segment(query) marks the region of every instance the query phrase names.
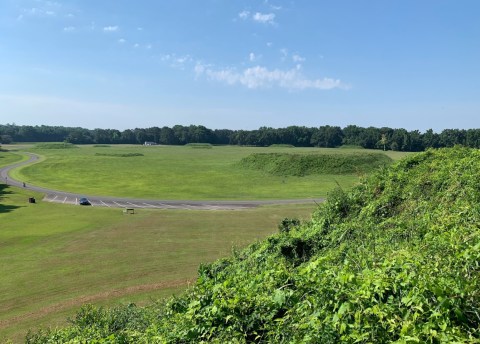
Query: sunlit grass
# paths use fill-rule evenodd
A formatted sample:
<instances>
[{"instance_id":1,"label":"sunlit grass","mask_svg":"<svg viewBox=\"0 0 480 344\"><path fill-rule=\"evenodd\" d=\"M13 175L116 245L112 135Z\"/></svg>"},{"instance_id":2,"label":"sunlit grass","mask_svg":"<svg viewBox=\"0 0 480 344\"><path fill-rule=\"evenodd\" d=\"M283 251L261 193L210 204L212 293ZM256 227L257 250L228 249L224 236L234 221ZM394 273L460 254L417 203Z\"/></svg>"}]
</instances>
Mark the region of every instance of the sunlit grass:
<instances>
[{"instance_id":1,"label":"sunlit grass","mask_svg":"<svg viewBox=\"0 0 480 344\"><path fill-rule=\"evenodd\" d=\"M270 175L263 172L239 168L237 163L243 158L254 152L321 153L347 154L353 152L366 152L368 150L304 148L256 148L252 147L216 146L211 149L196 149L186 146L157 146L149 147L124 145L108 147L83 146L79 149L61 150L35 150L39 154L45 156L45 161L14 172L14 176L29 183L55 189L87 194L158 199L216 199L220 200L259 199L312 198L324 196L338 184L345 188L352 187L358 180L358 175L312 175L304 177L287 177ZM399 154L389 152L385 153L396 158L405 153Z\"/></svg>"},{"instance_id":2,"label":"sunlit grass","mask_svg":"<svg viewBox=\"0 0 480 344\"><path fill-rule=\"evenodd\" d=\"M0 299L0 338L13 337L20 342L29 327L48 326L59 324L74 313L84 302L106 305L111 305L121 301L143 303L153 298L164 297L187 287L188 281L195 279L198 266L203 262L209 262L229 254L233 246L243 246L276 231L277 224L285 217L298 217L309 219L315 204L288 206L265 207L240 211L142 210L138 210L135 215L123 215L121 209L75 206L40 202L42 195L9 186L0 197ZM34 196L38 204L28 204L28 198Z\"/></svg>"}]
</instances>

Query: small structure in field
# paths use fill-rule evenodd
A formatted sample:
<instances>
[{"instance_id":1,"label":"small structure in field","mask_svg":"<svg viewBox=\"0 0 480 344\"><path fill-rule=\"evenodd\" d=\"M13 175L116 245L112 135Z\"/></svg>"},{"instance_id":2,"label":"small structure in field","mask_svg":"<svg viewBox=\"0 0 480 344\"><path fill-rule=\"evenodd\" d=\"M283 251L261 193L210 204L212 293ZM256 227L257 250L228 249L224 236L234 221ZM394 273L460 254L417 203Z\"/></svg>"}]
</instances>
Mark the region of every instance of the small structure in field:
<instances>
[{"instance_id":1,"label":"small structure in field","mask_svg":"<svg viewBox=\"0 0 480 344\"><path fill-rule=\"evenodd\" d=\"M158 145L156 142L145 141L144 146L149 146Z\"/></svg>"}]
</instances>

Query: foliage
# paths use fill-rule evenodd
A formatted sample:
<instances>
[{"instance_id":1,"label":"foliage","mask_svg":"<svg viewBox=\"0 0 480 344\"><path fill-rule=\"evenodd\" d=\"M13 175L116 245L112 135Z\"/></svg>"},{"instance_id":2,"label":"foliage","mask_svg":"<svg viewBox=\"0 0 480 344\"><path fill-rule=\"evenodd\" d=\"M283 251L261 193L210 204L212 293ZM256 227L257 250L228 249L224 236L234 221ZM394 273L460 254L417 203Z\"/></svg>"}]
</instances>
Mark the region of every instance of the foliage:
<instances>
[{"instance_id":1,"label":"foliage","mask_svg":"<svg viewBox=\"0 0 480 344\"><path fill-rule=\"evenodd\" d=\"M480 167L480 151L457 147L452 149L432 150L405 159L368 177L350 192L337 189L323 206L319 207L311 221L281 232L213 264L200 266L197 283L186 293L138 312L138 320L119 321L121 328L111 329L109 317L93 307L86 313L95 320L84 326L73 326L36 337L37 344L52 341L90 342L195 343L203 342L314 343L480 343L480 186L477 178ZM124 320L123 310L118 316Z\"/></svg>"},{"instance_id":2,"label":"foliage","mask_svg":"<svg viewBox=\"0 0 480 344\"><path fill-rule=\"evenodd\" d=\"M296 218L284 218L280 223L278 226L279 231L282 232L289 232L295 228L296 227L300 225L300 220Z\"/></svg>"},{"instance_id":3,"label":"foliage","mask_svg":"<svg viewBox=\"0 0 480 344\"><path fill-rule=\"evenodd\" d=\"M268 147L275 148L294 148L296 147L290 144L273 144Z\"/></svg>"},{"instance_id":4,"label":"foliage","mask_svg":"<svg viewBox=\"0 0 480 344\"><path fill-rule=\"evenodd\" d=\"M61 142L57 143L40 143L35 146L35 148L40 149L67 149L78 148L78 147L71 143L65 142Z\"/></svg>"},{"instance_id":5,"label":"foliage","mask_svg":"<svg viewBox=\"0 0 480 344\"><path fill-rule=\"evenodd\" d=\"M63 141L75 144L143 144L146 140L164 145L184 145L190 143L208 143L216 145L237 145L267 147L273 145L291 145L297 147L337 147L342 145L357 146L364 148L400 151L422 151L428 148L451 147L458 144L474 148L480 148L480 129L446 129L439 133L435 133L431 128L422 134L418 130L408 131L402 128L396 129L385 127L379 128L371 127L365 128L353 125L342 128L335 126L324 125L317 127L291 126L284 128L261 127L256 130L209 129L200 125L164 127L137 128L121 131L114 129L88 129L76 127L48 126L20 126L13 124L0 125L0 143L7 144L13 142L56 142Z\"/></svg>"},{"instance_id":6,"label":"foliage","mask_svg":"<svg viewBox=\"0 0 480 344\"><path fill-rule=\"evenodd\" d=\"M95 153L95 156L99 156L116 157L131 157L144 156L144 154L140 153L97 153L99 152Z\"/></svg>"},{"instance_id":7,"label":"foliage","mask_svg":"<svg viewBox=\"0 0 480 344\"><path fill-rule=\"evenodd\" d=\"M209 149L213 148L213 145L209 143L189 143L184 146L190 147L196 149Z\"/></svg>"},{"instance_id":8,"label":"foliage","mask_svg":"<svg viewBox=\"0 0 480 344\"><path fill-rule=\"evenodd\" d=\"M360 174L366 173L371 171L378 167L390 164L393 161L388 156L378 153L361 153L339 154L301 154L279 153L254 153L241 160L240 166L246 168L264 171L274 175L293 176L303 176L313 174L351 174L355 173Z\"/></svg>"}]
</instances>

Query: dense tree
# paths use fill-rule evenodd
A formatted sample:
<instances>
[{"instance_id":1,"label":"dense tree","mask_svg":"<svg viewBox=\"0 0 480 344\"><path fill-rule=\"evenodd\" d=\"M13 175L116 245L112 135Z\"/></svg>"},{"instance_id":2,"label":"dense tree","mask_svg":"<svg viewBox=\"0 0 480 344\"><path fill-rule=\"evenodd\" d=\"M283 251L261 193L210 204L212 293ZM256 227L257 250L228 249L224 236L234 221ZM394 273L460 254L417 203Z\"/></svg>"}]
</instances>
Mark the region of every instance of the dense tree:
<instances>
[{"instance_id":1,"label":"dense tree","mask_svg":"<svg viewBox=\"0 0 480 344\"><path fill-rule=\"evenodd\" d=\"M332 126L326 125L328 126L322 126L317 129L312 135L311 140L311 145L319 147L326 147L331 148L340 146L342 142L343 134L341 128L337 126Z\"/></svg>"},{"instance_id":2,"label":"dense tree","mask_svg":"<svg viewBox=\"0 0 480 344\"><path fill-rule=\"evenodd\" d=\"M170 128L165 126L160 129L159 141L158 143L166 145L174 145L178 144L174 131Z\"/></svg>"},{"instance_id":3,"label":"dense tree","mask_svg":"<svg viewBox=\"0 0 480 344\"><path fill-rule=\"evenodd\" d=\"M60 142L64 141L76 144L114 144L118 143L129 144L143 144L146 140L167 145L183 145L189 143L203 143L260 146L269 146L273 144L287 144L299 147L337 147L341 145L353 145L371 149L388 149L400 151L421 151L429 148L452 147L456 145L462 145L475 148L480 148L480 129L446 129L439 134L430 129L422 134L419 130L408 131L402 128L396 129L385 127L379 128L371 127L365 128L353 125L343 128L327 125L316 128L293 126L283 128L261 127L257 130L240 130L218 129L212 130L200 125L164 127L137 128L121 131L114 129L103 129L97 128L92 130L76 127L46 126L19 126L15 124L0 125L0 143L23 142Z\"/></svg>"},{"instance_id":4,"label":"dense tree","mask_svg":"<svg viewBox=\"0 0 480 344\"><path fill-rule=\"evenodd\" d=\"M440 147L439 136L436 132L435 134L432 129L428 129L422 137L422 145L424 149L429 148L436 148Z\"/></svg>"}]
</instances>

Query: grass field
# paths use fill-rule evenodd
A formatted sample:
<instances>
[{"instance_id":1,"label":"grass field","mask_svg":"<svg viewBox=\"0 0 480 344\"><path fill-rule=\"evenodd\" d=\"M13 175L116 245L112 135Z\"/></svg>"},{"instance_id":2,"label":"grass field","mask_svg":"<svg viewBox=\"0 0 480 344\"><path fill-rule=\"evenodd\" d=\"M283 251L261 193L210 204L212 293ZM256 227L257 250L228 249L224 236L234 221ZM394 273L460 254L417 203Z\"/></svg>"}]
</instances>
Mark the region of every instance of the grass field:
<instances>
[{"instance_id":1,"label":"grass field","mask_svg":"<svg viewBox=\"0 0 480 344\"><path fill-rule=\"evenodd\" d=\"M194 149L188 146L115 146L107 147L82 146L76 149L31 149L47 159L40 164L36 164L13 172L15 177L28 183L55 189L91 195L102 195L159 199L215 199L219 200L312 198L325 196L337 183L346 188L352 186L358 179L358 175L337 175L333 174L311 175L302 177L269 175L264 172L240 168L237 163L243 158L253 153L267 152L348 154L354 152L364 152L368 150L348 149L291 148L266 148L223 146L210 149ZM406 153L385 152L395 159Z\"/></svg>"},{"instance_id":2,"label":"grass field","mask_svg":"<svg viewBox=\"0 0 480 344\"><path fill-rule=\"evenodd\" d=\"M20 161L23 159L21 155L11 153L7 151L1 151L0 149L0 167L6 166Z\"/></svg>"},{"instance_id":3,"label":"grass field","mask_svg":"<svg viewBox=\"0 0 480 344\"><path fill-rule=\"evenodd\" d=\"M276 226L282 218L295 216L308 219L314 205L265 207L243 211L204 211L140 210L136 215L123 215L120 209L83 207L46 203L30 204L26 201L31 195L41 200L41 195L0 184L0 270L0 338L12 338L16 341L21 341L27 329L33 327L60 324L84 303L111 305L121 301L145 302L152 298L162 297L184 289L195 276L199 263L208 262L230 253L233 246L243 246L276 231Z\"/></svg>"},{"instance_id":4,"label":"grass field","mask_svg":"<svg viewBox=\"0 0 480 344\"><path fill-rule=\"evenodd\" d=\"M243 246L276 231L277 224L285 217L309 218L315 204L274 206L238 211L141 210L136 215L123 215L120 209L84 207L47 203L28 204L27 199L32 196L41 201L42 195L0 184L0 328L0 339L11 338L16 342L21 342L28 328L62 325L84 303L107 305L132 301L141 304L153 298L159 298L184 290L195 277L198 265L229 254L233 246ZM13 176L30 184L93 195L107 195L167 199L269 199L323 197L338 183L346 189L358 181L358 175L313 175L302 177L275 176L263 172L239 168L238 161L255 152L280 152L310 154L347 154L366 150L345 149L217 147L209 149L194 149L190 147L84 146L74 149L34 149L26 145L3 147L11 150L35 152L43 157L42 162L13 172ZM22 155L0 152L0 166L21 160ZM406 153L385 152L395 160Z\"/></svg>"}]
</instances>

